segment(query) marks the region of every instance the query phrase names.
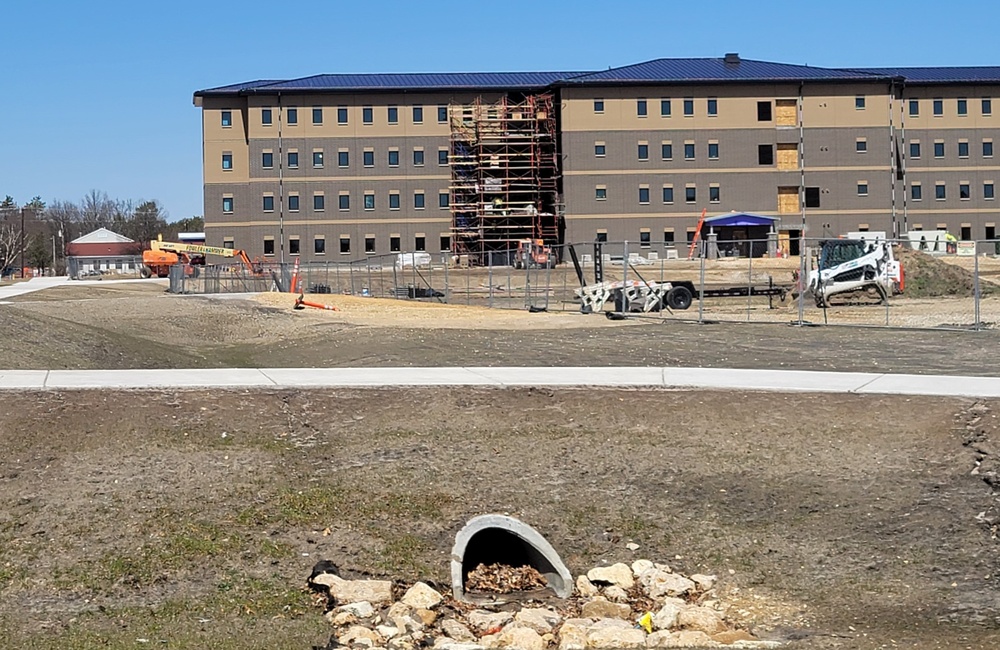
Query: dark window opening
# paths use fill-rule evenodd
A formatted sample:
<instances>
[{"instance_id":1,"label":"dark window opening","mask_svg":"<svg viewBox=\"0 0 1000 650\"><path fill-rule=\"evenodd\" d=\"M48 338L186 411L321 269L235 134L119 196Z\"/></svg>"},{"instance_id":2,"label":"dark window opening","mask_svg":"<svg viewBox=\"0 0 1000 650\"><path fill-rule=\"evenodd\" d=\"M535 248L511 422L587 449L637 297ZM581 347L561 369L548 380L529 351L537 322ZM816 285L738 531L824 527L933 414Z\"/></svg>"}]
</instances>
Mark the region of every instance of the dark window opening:
<instances>
[{"instance_id":1,"label":"dark window opening","mask_svg":"<svg viewBox=\"0 0 1000 650\"><path fill-rule=\"evenodd\" d=\"M772 105L770 101L759 101L757 104L757 117L758 121L772 121Z\"/></svg>"},{"instance_id":2,"label":"dark window opening","mask_svg":"<svg viewBox=\"0 0 1000 650\"><path fill-rule=\"evenodd\" d=\"M805 187L805 208L820 208L820 187Z\"/></svg>"},{"instance_id":3,"label":"dark window opening","mask_svg":"<svg viewBox=\"0 0 1000 650\"><path fill-rule=\"evenodd\" d=\"M770 144L762 144L758 146L758 165L774 165L774 146Z\"/></svg>"}]
</instances>

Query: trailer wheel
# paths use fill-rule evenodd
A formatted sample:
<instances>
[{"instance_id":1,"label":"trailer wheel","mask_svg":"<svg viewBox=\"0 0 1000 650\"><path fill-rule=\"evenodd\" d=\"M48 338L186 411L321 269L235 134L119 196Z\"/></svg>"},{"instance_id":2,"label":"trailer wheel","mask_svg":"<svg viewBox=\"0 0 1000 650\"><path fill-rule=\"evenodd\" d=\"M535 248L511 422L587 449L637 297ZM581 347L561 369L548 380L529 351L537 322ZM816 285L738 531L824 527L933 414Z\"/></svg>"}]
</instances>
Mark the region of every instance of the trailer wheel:
<instances>
[{"instance_id":1,"label":"trailer wheel","mask_svg":"<svg viewBox=\"0 0 1000 650\"><path fill-rule=\"evenodd\" d=\"M687 287L681 286L675 286L670 289L666 296L666 304L670 309L679 311L686 310L691 306L693 300L693 296L691 292Z\"/></svg>"},{"instance_id":2,"label":"trailer wheel","mask_svg":"<svg viewBox=\"0 0 1000 650\"><path fill-rule=\"evenodd\" d=\"M152 275L152 271L150 267L143 265L140 270L140 276L145 279L149 279Z\"/></svg>"}]
</instances>

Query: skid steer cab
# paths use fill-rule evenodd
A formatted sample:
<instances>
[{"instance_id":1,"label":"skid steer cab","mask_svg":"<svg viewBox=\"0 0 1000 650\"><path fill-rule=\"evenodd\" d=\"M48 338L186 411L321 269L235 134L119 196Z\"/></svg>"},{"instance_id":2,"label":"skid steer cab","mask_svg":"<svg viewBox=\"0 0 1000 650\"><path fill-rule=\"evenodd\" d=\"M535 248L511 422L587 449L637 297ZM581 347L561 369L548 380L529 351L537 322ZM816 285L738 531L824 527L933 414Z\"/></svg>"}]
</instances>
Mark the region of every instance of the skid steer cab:
<instances>
[{"instance_id":1,"label":"skid steer cab","mask_svg":"<svg viewBox=\"0 0 1000 650\"><path fill-rule=\"evenodd\" d=\"M873 242L851 239L833 239L820 242L817 261L809 271L808 288L818 307L830 307L832 298L837 297L839 302L871 302L884 303L893 294L902 291L903 270L900 263L894 257L891 244L883 240Z\"/></svg>"},{"instance_id":2,"label":"skid steer cab","mask_svg":"<svg viewBox=\"0 0 1000 650\"><path fill-rule=\"evenodd\" d=\"M518 241L518 247L513 262L514 269L531 268L555 268L557 261L552 251L550 246L544 244L544 241L540 239L523 239Z\"/></svg>"}]
</instances>

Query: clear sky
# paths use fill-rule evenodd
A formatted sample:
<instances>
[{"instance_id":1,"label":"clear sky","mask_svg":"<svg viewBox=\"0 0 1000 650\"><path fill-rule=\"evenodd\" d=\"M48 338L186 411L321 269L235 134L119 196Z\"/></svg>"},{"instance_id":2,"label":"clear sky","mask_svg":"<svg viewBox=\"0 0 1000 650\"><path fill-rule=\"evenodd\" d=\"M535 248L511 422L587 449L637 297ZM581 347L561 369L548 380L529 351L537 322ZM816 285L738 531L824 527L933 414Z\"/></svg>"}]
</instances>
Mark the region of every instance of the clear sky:
<instances>
[{"instance_id":1,"label":"clear sky","mask_svg":"<svg viewBox=\"0 0 1000 650\"><path fill-rule=\"evenodd\" d=\"M596 70L664 57L717 57L735 51L745 58L832 67L1000 65L1000 1L942 2L938 0L783 0L619 1L571 0L484 2L480 0L289 1L89 0L12 0L4 5L0 139L0 195L11 194L22 204L37 194L45 200L78 200L91 189L106 191L112 198L158 199L174 220L203 213L200 115L191 103L194 90L261 78L293 78L322 73L559 70Z\"/></svg>"}]
</instances>

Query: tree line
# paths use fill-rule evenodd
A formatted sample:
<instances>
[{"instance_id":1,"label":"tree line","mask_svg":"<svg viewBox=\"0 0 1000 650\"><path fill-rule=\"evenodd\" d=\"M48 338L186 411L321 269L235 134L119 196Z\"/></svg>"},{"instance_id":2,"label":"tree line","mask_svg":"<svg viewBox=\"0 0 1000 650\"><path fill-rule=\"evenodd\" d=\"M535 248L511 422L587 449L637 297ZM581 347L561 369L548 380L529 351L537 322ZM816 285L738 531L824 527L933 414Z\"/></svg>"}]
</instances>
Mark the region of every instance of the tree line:
<instances>
[{"instance_id":1,"label":"tree line","mask_svg":"<svg viewBox=\"0 0 1000 650\"><path fill-rule=\"evenodd\" d=\"M64 247L66 243L100 228L106 228L140 243L147 242L161 235L168 240L175 240L178 232L201 232L205 225L200 215L170 222L168 212L155 200L112 199L104 191L92 190L78 202L58 200L47 203L37 196L21 205L9 194L0 204L0 272L18 267L23 252L25 265L34 268L55 267L58 272L64 264Z\"/></svg>"}]
</instances>

